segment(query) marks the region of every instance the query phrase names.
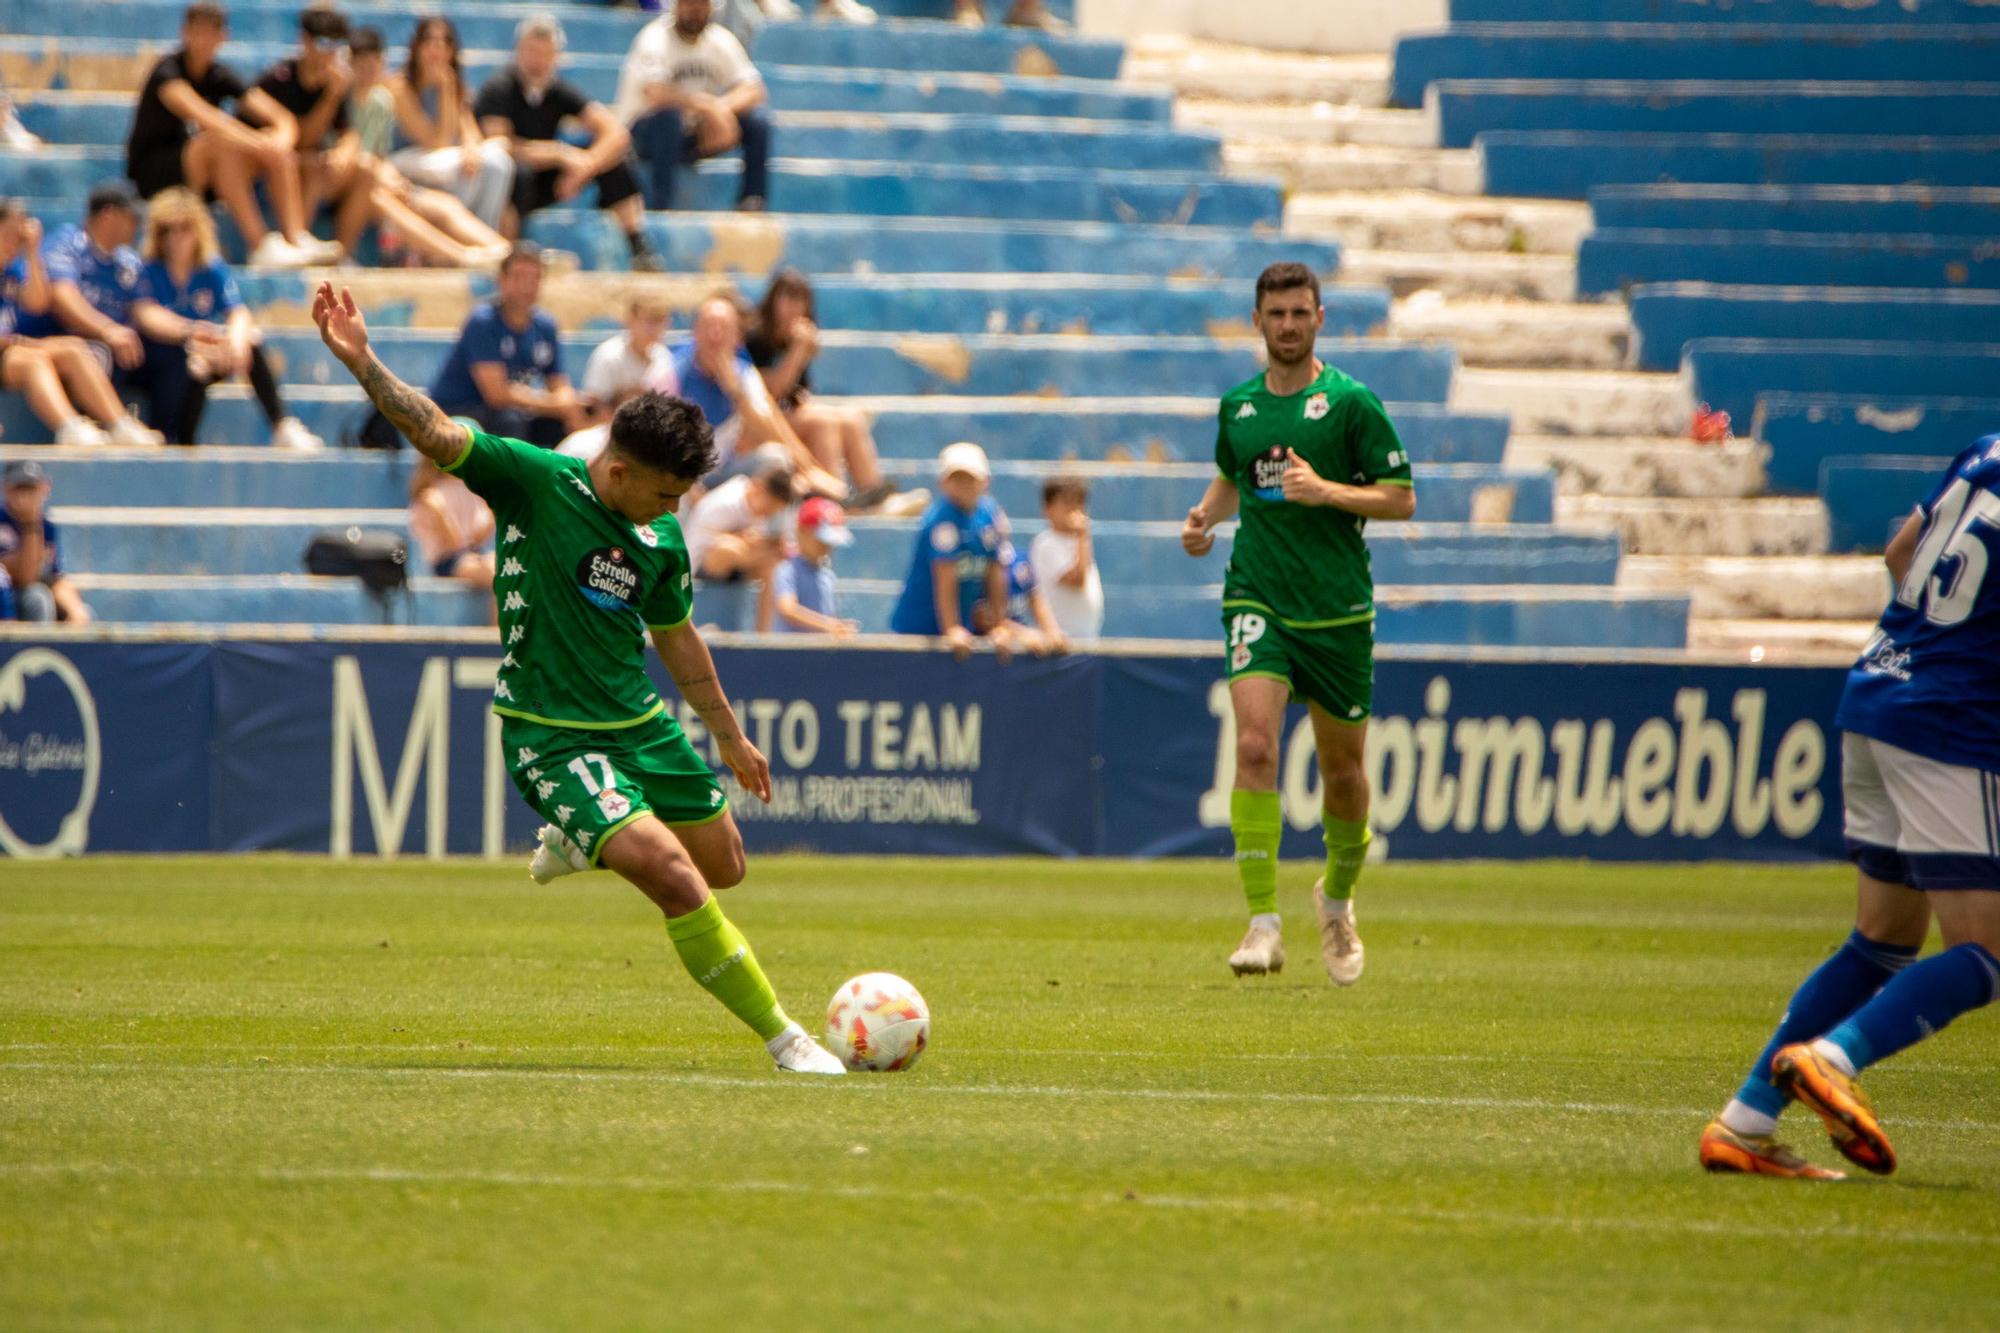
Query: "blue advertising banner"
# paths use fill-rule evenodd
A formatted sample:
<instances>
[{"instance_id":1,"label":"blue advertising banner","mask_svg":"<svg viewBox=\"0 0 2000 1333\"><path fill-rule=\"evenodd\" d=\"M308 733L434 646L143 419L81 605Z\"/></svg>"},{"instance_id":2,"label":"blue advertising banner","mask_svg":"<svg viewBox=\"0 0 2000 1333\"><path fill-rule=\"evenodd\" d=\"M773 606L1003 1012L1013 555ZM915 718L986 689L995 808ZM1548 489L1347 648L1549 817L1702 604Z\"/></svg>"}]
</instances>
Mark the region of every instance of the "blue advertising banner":
<instances>
[{"instance_id":1,"label":"blue advertising banner","mask_svg":"<svg viewBox=\"0 0 2000 1333\"><path fill-rule=\"evenodd\" d=\"M346 854L499 854L528 846L538 820L511 788L490 696L499 653L473 639L400 637L348 641L0 639L0 849L17 858L81 853L275 849ZM1235 739L1216 654L1119 653L1006 663L905 648L720 644L716 659L748 734L773 763L774 799L766 806L725 784L750 849L882 854L1225 855ZM1398 657L1381 660L1367 754L1378 836L1393 857L1804 858L1839 854L1838 740L1830 725L1844 675L1839 669ZM1279 755L1288 855L1316 855L1320 787L1309 722L1294 708ZM678 710L697 747L714 756L698 718Z\"/></svg>"}]
</instances>

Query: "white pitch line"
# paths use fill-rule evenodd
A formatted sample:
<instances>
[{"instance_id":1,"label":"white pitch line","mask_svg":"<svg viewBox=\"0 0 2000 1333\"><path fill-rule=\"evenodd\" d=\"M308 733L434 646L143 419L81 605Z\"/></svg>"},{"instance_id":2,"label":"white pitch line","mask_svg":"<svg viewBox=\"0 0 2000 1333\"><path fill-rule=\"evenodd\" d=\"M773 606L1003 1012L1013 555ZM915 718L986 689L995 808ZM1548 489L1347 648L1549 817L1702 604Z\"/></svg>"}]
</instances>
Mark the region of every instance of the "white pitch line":
<instances>
[{"instance_id":1,"label":"white pitch line","mask_svg":"<svg viewBox=\"0 0 2000 1333\"><path fill-rule=\"evenodd\" d=\"M1495 1110L1687 1119L1711 1115L1709 1109L1522 1098L1437 1096L1410 1094L1151 1088L1098 1088L1052 1085L990 1084L939 1084L903 1079L890 1083L861 1077L855 1085L901 1088L902 1095L1097 1099L1202 1103L1236 1103ZM374 1078L633 1083L753 1090L826 1086L815 1081L770 1077L753 1079L721 1075L616 1069L531 1069L464 1067L390 1067L270 1064L162 1065L44 1062L5 1062L0 1070L118 1075L189 1076L264 1074ZM1895 1125L1969 1131L2000 1131L2000 1123L1965 1120L1941 1121L1897 1118Z\"/></svg>"},{"instance_id":2,"label":"white pitch line","mask_svg":"<svg viewBox=\"0 0 2000 1333\"><path fill-rule=\"evenodd\" d=\"M910 1189L773 1180L689 1181L683 1178L457 1170L446 1171L385 1167L299 1168L167 1168L109 1163L0 1163L0 1176L87 1176L105 1178L242 1181L289 1184L348 1183L496 1186L513 1188L662 1193L735 1193L878 1200L991 1208L1003 1206L1160 1209L1176 1211L1332 1215L1332 1208L1319 1200L1289 1196L1197 1196L1136 1193L980 1193L950 1188ZM1841 1226L1809 1228L1639 1217L1559 1216L1495 1211L1392 1206L1344 1201L1337 1206L1342 1219L1366 1216L1420 1223L1584 1232L1611 1230L1653 1234L1685 1234L1784 1241L1853 1240L1882 1244L2000 1247L2000 1235L1922 1232Z\"/></svg>"}]
</instances>

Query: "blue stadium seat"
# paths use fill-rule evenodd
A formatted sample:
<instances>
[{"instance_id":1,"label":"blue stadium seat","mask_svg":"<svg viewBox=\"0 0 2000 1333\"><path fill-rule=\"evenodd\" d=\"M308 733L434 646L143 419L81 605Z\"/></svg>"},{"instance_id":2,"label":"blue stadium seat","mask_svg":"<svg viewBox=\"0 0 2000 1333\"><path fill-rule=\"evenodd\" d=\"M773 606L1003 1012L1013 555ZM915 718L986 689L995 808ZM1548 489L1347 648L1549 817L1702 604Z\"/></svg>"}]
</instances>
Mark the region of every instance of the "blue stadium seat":
<instances>
[{"instance_id":1,"label":"blue stadium seat","mask_svg":"<svg viewBox=\"0 0 2000 1333\"><path fill-rule=\"evenodd\" d=\"M1995 357L2000 357L2000 345L1923 343L1889 343L1703 338L1688 343L1682 359L1696 397L1744 422L1752 420L1758 394L1769 392L1810 393L1875 393L1885 398L1968 397L1993 390Z\"/></svg>"},{"instance_id":2,"label":"blue stadium seat","mask_svg":"<svg viewBox=\"0 0 2000 1333\"><path fill-rule=\"evenodd\" d=\"M1595 225L1603 229L1662 229L1682 231L1756 231L1866 235L1986 236L2000 234L2000 189L1969 187L1894 186L1788 186L1689 184L1604 185L1588 191Z\"/></svg>"},{"instance_id":3,"label":"blue stadium seat","mask_svg":"<svg viewBox=\"0 0 2000 1333\"><path fill-rule=\"evenodd\" d=\"M1891 26L1990 23L2000 21L1986 0L1814 0L1450 0L1449 13L1454 22L1616 23L1785 24Z\"/></svg>"},{"instance_id":4,"label":"blue stadium seat","mask_svg":"<svg viewBox=\"0 0 2000 1333\"><path fill-rule=\"evenodd\" d=\"M1879 552L1936 485L1952 456L1874 456L1838 455L1822 461L1818 488L1829 514L1829 552L1835 554Z\"/></svg>"},{"instance_id":5,"label":"blue stadium seat","mask_svg":"<svg viewBox=\"0 0 2000 1333\"><path fill-rule=\"evenodd\" d=\"M1812 285L1879 288L2000 289L2000 254L1988 239L1969 236L1857 235L1811 233L1600 229L1584 237L1579 248L1577 290L1584 296L1617 294L1640 284L1685 280L1725 284Z\"/></svg>"},{"instance_id":6,"label":"blue stadium seat","mask_svg":"<svg viewBox=\"0 0 2000 1333\"><path fill-rule=\"evenodd\" d=\"M2000 291L1954 292L1823 287L1724 286L1705 283L1672 283L1640 286L1629 295L1636 340L1635 360L1639 368L1669 372L1680 367L1683 346L1697 337L1919 341L1929 338L1975 343L2000 343Z\"/></svg>"},{"instance_id":7,"label":"blue stadium seat","mask_svg":"<svg viewBox=\"0 0 2000 1333\"><path fill-rule=\"evenodd\" d=\"M1984 435L2000 431L2000 399L1902 398L1863 394L1801 394L1768 392L1758 395L1753 431L1769 448L1768 472L1773 490L1809 493L1816 491L1821 464L1829 457L1851 454L1952 457Z\"/></svg>"},{"instance_id":8,"label":"blue stadium seat","mask_svg":"<svg viewBox=\"0 0 2000 1333\"><path fill-rule=\"evenodd\" d=\"M1581 199L1594 187L1615 184L1695 183L1780 186L1883 185L1985 186L2000 177L2000 135L1931 138L1813 135L1599 133L1576 131L1491 131L1478 136L1487 193L1516 196Z\"/></svg>"}]
</instances>

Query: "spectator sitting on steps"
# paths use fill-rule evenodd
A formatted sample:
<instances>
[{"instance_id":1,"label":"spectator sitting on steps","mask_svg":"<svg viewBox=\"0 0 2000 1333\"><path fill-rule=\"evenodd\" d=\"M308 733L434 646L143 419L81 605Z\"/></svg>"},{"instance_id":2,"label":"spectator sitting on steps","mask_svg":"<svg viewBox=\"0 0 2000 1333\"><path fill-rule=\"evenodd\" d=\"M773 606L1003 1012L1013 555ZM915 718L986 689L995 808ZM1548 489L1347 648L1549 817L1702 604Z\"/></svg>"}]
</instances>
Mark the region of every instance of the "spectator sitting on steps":
<instances>
[{"instance_id":1,"label":"spectator sitting on steps","mask_svg":"<svg viewBox=\"0 0 2000 1333\"><path fill-rule=\"evenodd\" d=\"M514 247L499 269L497 298L473 311L430 389L430 398L448 415L465 415L488 432L552 448L584 423L582 409L562 368L559 330L554 318L537 305L544 268L541 249L524 241Z\"/></svg>"},{"instance_id":2,"label":"spectator sitting on steps","mask_svg":"<svg viewBox=\"0 0 2000 1333\"><path fill-rule=\"evenodd\" d=\"M847 528L841 507L825 498L812 498L800 507L797 523L797 550L779 563L772 577L775 629L784 632L824 633L841 638L852 637L860 628L858 621L840 618L837 581L832 563L834 550L853 544L853 533Z\"/></svg>"},{"instance_id":3,"label":"spectator sitting on steps","mask_svg":"<svg viewBox=\"0 0 2000 1333\"><path fill-rule=\"evenodd\" d=\"M0 476L0 565L13 585L18 619L85 625L94 617L62 567L57 526L44 515L52 486L42 465L32 459L10 462Z\"/></svg>"},{"instance_id":4,"label":"spectator sitting on steps","mask_svg":"<svg viewBox=\"0 0 2000 1333\"><path fill-rule=\"evenodd\" d=\"M743 314L736 301L724 294L704 300L697 312L691 341L674 349L673 360L680 396L698 406L711 427L721 463L704 481L709 487L756 468L759 448L769 443L779 447L798 473L803 491L838 498L846 493L846 485L822 467L779 414L743 346Z\"/></svg>"},{"instance_id":5,"label":"spectator sitting on steps","mask_svg":"<svg viewBox=\"0 0 2000 1333\"><path fill-rule=\"evenodd\" d=\"M1043 0L1014 0L1003 22L1008 26L1033 28L1052 33L1068 31L1069 25L1057 18L1047 10ZM987 21L983 0L955 0L954 21L964 27L983 27Z\"/></svg>"},{"instance_id":6,"label":"spectator sitting on steps","mask_svg":"<svg viewBox=\"0 0 2000 1333\"><path fill-rule=\"evenodd\" d=\"M491 591L496 569L493 543L496 527L491 508L459 478L445 473L429 459L421 459L411 478L409 516L410 530L432 575L457 580L483 592L488 624L497 624L497 607Z\"/></svg>"},{"instance_id":7,"label":"spectator sitting on steps","mask_svg":"<svg viewBox=\"0 0 2000 1333\"><path fill-rule=\"evenodd\" d=\"M458 32L448 18L433 14L417 21L404 71L389 81L397 119L396 149L390 161L408 180L453 194L487 227L499 229L511 197L515 168L506 140L487 138L479 127L464 80Z\"/></svg>"},{"instance_id":8,"label":"spectator sitting on steps","mask_svg":"<svg viewBox=\"0 0 2000 1333\"><path fill-rule=\"evenodd\" d=\"M772 575L784 552L784 520L795 493L791 471L780 457L763 461L754 473L735 477L706 492L690 513L683 527L690 566L696 578L711 582L756 581L760 586L755 628L761 633L770 630L774 611Z\"/></svg>"},{"instance_id":9,"label":"spectator sitting on steps","mask_svg":"<svg viewBox=\"0 0 2000 1333\"><path fill-rule=\"evenodd\" d=\"M1100 638L1104 616L1104 591L1094 555L1088 506L1088 488L1081 479L1058 477L1044 483L1042 497L1046 528L1034 537L1029 552L1036 581L1058 626L1068 639L1089 644Z\"/></svg>"},{"instance_id":10,"label":"spectator sitting on steps","mask_svg":"<svg viewBox=\"0 0 2000 1333\"><path fill-rule=\"evenodd\" d=\"M762 211L767 205L770 126L764 110L769 92L739 39L712 21L712 0L678 0L671 14L664 14L639 30L621 70L615 108L618 118L630 126L635 153L649 165L644 187L648 209L673 208L679 168L741 145L744 164L737 207L744 211Z\"/></svg>"}]
</instances>

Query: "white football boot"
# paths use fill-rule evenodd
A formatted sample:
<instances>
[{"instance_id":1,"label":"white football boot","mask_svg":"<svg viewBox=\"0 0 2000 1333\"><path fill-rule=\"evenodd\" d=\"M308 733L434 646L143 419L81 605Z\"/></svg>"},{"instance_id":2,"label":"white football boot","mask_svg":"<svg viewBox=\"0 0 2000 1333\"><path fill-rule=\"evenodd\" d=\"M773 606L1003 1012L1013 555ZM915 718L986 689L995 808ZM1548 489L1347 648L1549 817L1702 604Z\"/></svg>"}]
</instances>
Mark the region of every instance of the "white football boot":
<instances>
[{"instance_id":1,"label":"white football boot","mask_svg":"<svg viewBox=\"0 0 2000 1333\"><path fill-rule=\"evenodd\" d=\"M591 868L588 859L567 835L554 825L544 825L537 834L539 844L530 862L529 875L538 884L546 884L564 875L587 871Z\"/></svg>"},{"instance_id":2,"label":"white football boot","mask_svg":"<svg viewBox=\"0 0 2000 1333\"><path fill-rule=\"evenodd\" d=\"M1351 898L1345 911L1335 913L1332 902L1323 894L1324 877L1314 884L1313 899L1320 929L1322 958L1330 979L1339 986L1352 986L1363 973L1365 950L1355 926Z\"/></svg>"},{"instance_id":3,"label":"white football boot","mask_svg":"<svg viewBox=\"0 0 2000 1333\"><path fill-rule=\"evenodd\" d=\"M1266 926L1253 924L1228 960L1235 975L1275 974L1281 972L1286 959L1281 931Z\"/></svg>"},{"instance_id":4,"label":"white football boot","mask_svg":"<svg viewBox=\"0 0 2000 1333\"><path fill-rule=\"evenodd\" d=\"M767 1042L767 1048L772 1055L780 1072L825 1075L844 1075L847 1071L841 1061L809 1036L798 1023L792 1022L776 1037Z\"/></svg>"}]
</instances>

